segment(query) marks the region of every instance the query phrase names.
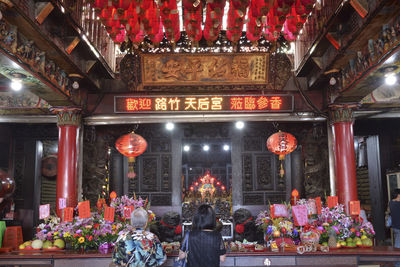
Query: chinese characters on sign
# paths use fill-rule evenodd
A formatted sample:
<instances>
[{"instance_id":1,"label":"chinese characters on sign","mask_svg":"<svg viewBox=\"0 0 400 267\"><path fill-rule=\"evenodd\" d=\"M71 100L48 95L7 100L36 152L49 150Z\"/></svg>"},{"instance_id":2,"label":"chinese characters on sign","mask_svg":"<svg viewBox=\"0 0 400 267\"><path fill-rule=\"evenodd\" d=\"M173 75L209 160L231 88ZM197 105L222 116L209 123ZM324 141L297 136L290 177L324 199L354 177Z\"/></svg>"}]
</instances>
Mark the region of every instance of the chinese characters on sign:
<instances>
[{"instance_id":1,"label":"chinese characters on sign","mask_svg":"<svg viewBox=\"0 0 400 267\"><path fill-rule=\"evenodd\" d=\"M211 85L216 84L268 84L269 53L260 54L254 53L246 55L233 54L219 54L221 55L209 54L195 55L191 54L178 56L171 54L164 55L158 54L143 54L142 75L143 84L152 86L161 85L192 85L207 84Z\"/></svg>"},{"instance_id":2,"label":"chinese characters on sign","mask_svg":"<svg viewBox=\"0 0 400 267\"><path fill-rule=\"evenodd\" d=\"M248 112L289 112L293 111L293 95L224 95L220 96L144 96L140 97L134 96L115 96L115 113L144 113L148 112L157 113L170 112L168 113L179 112L235 112L239 111Z\"/></svg>"}]
</instances>

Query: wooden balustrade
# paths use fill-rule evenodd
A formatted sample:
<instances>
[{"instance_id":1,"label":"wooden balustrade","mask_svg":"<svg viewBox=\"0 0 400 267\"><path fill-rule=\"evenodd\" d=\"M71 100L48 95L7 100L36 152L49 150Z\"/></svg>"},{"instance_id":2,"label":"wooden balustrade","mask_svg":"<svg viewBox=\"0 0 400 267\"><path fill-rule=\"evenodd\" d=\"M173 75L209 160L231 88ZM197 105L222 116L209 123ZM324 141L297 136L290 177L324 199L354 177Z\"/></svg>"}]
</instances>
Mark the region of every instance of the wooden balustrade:
<instances>
[{"instance_id":1,"label":"wooden balustrade","mask_svg":"<svg viewBox=\"0 0 400 267\"><path fill-rule=\"evenodd\" d=\"M96 14L94 9L90 6L89 1L85 0L59 0L59 2L64 8L68 10L70 17L82 31L86 36L88 40L100 54L108 65L112 71L115 71L116 60L115 59L115 45L110 37L107 32L104 25L101 24L101 22Z\"/></svg>"}]
</instances>

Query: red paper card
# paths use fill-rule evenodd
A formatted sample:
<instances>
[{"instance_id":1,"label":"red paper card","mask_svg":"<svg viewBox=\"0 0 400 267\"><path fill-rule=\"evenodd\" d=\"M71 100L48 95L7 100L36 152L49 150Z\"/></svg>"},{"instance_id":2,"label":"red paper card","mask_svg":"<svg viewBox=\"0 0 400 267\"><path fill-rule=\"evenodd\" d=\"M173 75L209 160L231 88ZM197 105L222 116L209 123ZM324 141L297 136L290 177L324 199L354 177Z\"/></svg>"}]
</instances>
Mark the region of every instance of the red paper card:
<instances>
[{"instance_id":1,"label":"red paper card","mask_svg":"<svg viewBox=\"0 0 400 267\"><path fill-rule=\"evenodd\" d=\"M68 222L72 222L73 220L73 213L74 211L72 207L67 207L63 209L63 221Z\"/></svg>"},{"instance_id":2,"label":"red paper card","mask_svg":"<svg viewBox=\"0 0 400 267\"><path fill-rule=\"evenodd\" d=\"M308 210L306 205L298 205L296 206L292 206L292 213L294 221L294 224L297 226L303 226L307 224L308 222Z\"/></svg>"},{"instance_id":3,"label":"red paper card","mask_svg":"<svg viewBox=\"0 0 400 267\"><path fill-rule=\"evenodd\" d=\"M116 208L110 207L105 207L104 216L104 220L112 222L114 221L115 209Z\"/></svg>"},{"instance_id":4,"label":"red paper card","mask_svg":"<svg viewBox=\"0 0 400 267\"><path fill-rule=\"evenodd\" d=\"M87 201L79 202L78 204L79 218L81 219L85 218L89 218L91 216L90 211L90 203L88 199Z\"/></svg>"},{"instance_id":5,"label":"red paper card","mask_svg":"<svg viewBox=\"0 0 400 267\"><path fill-rule=\"evenodd\" d=\"M349 201L349 205L350 215L360 215L360 201Z\"/></svg>"},{"instance_id":6,"label":"red paper card","mask_svg":"<svg viewBox=\"0 0 400 267\"><path fill-rule=\"evenodd\" d=\"M134 209L133 205L129 205L131 206L125 206L123 212L123 216L128 219L129 219L131 218L131 214Z\"/></svg>"},{"instance_id":7,"label":"red paper card","mask_svg":"<svg viewBox=\"0 0 400 267\"><path fill-rule=\"evenodd\" d=\"M39 210L39 219L44 219L49 217L50 215L50 204L46 204L44 205L40 205Z\"/></svg>"},{"instance_id":8,"label":"red paper card","mask_svg":"<svg viewBox=\"0 0 400 267\"><path fill-rule=\"evenodd\" d=\"M338 203L338 197L336 196L328 196L327 199L327 204L328 208L334 208Z\"/></svg>"},{"instance_id":9,"label":"red paper card","mask_svg":"<svg viewBox=\"0 0 400 267\"><path fill-rule=\"evenodd\" d=\"M322 207L321 198L322 197L316 197L315 199L317 210L317 214L321 214Z\"/></svg>"}]
</instances>

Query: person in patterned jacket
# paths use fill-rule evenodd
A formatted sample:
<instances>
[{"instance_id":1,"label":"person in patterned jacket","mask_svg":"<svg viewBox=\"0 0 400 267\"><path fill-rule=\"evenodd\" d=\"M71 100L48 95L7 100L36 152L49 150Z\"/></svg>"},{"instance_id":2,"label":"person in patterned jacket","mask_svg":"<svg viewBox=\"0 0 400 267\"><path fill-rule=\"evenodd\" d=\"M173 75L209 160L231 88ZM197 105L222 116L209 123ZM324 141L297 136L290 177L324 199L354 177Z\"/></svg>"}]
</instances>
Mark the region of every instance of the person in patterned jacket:
<instances>
[{"instance_id":1,"label":"person in patterned jacket","mask_svg":"<svg viewBox=\"0 0 400 267\"><path fill-rule=\"evenodd\" d=\"M162 248L162 246L157 236L152 233L145 230L147 226L148 218L148 212L142 208L137 208L131 214L131 223L134 229L124 234L120 235L115 244L112 259L113 263L119 266L138 267L150 267L162 265L166 259L166 255Z\"/></svg>"}]
</instances>

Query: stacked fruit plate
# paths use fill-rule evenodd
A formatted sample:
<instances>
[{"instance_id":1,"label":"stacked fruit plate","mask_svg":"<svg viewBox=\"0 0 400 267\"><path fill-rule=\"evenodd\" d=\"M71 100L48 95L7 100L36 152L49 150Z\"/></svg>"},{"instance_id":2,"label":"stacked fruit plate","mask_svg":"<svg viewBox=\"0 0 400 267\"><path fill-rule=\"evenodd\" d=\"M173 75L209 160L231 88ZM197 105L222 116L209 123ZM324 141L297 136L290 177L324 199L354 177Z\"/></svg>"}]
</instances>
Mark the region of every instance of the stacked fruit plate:
<instances>
[{"instance_id":1,"label":"stacked fruit plate","mask_svg":"<svg viewBox=\"0 0 400 267\"><path fill-rule=\"evenodd\" d=\"M30 252L45 251L55 251L62 250L65 248L65 244L64 240L60 239L56 239L53 243L49 240L44 241L40 240L27 241L20 245L19 246L19 251L23 251L25 252L32 251Z\"/></svg>"}]
</instances>

